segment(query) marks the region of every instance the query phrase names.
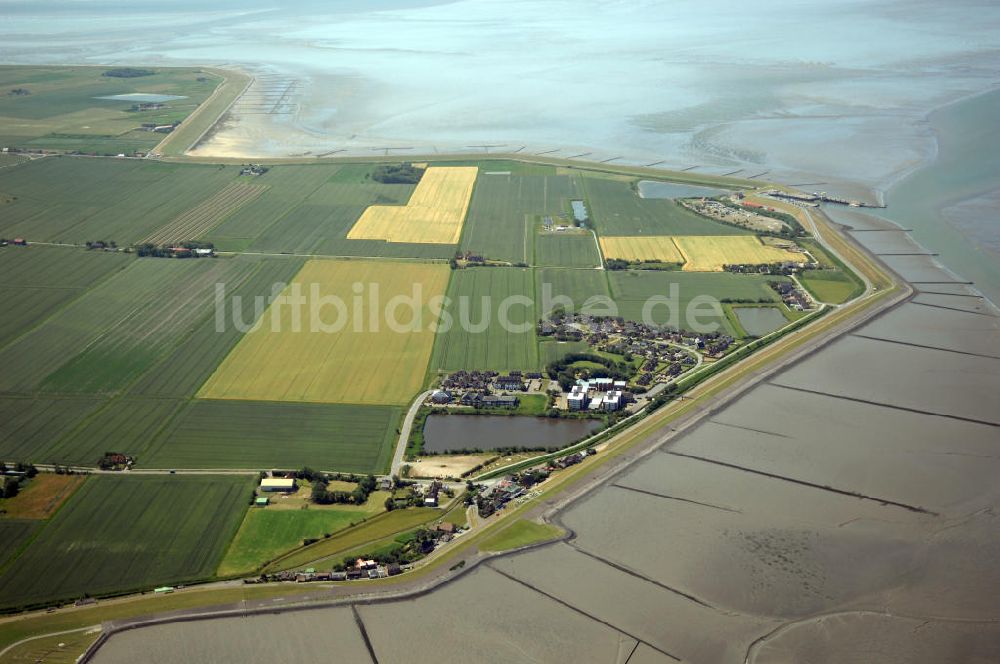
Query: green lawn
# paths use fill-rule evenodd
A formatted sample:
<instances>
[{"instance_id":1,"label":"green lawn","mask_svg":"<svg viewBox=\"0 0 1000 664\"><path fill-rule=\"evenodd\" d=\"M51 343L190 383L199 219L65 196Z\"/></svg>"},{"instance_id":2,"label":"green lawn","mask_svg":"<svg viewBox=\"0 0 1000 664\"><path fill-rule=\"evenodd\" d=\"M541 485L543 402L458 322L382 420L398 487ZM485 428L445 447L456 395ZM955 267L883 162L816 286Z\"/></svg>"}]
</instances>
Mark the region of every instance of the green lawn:
<instances>
[{"instance_id":1,"label":"green lawn","mask_svg":"<svg viewBox=\"0 0 1000 664\"><path fill-rule=\"evenodd\" d=\"M218 569L219 576L254 572L279 556L302 545L304 539L322 539L326 535L335 533L363 519L367 515L355 509L317 509L279 510L268 507L250 510Z\"/></svg>"},{"instance_id":2,"label":"green lawn","mask_svg":"<svg viewBox=\"0 0 1000 664\"><path fill-rule=\"evenodd\" d=\"M521 519L482 541L478 546L482 551L495 552L505 551L557 538L562 534L562 530L552 525L542 524L524 519Z\"/></svg>"},{"instance_id":3,"label":"green lawn","mask_svg":"<svg viewBox=\"0 0 1000 664\"><path fill-rule=\"evenodd\" d=\"M347 552L362 547L375 546L382 540L430 522L442 515L441 510L432 508L410 508L403 510L396 510L375 517L361 524L304 548L276 562L270 567L269 571L300 568L315 563L322 567L330 567L333 563L340 562L340 557Z\"/></svg>"},{"instance_id":4,"label":"green lawn","mask_svg":"<svg viewBox=\"0 0 1000 664\"><path fill-rule=\"evenodd\" d=\"M69 500L19 558L0 577L0 607L14 607L145 588L211 577L237 528L248 504L255 478L234 476L92 476Z\"/></svg>"},{"instance_id":5,"label":"green lawn","mask_svg":"<svg viewBox=\"0 0 1000 664\"><path fill-rule=\"evenodd\" d=\"M197 68L148 68L154 75L129 78L102 76L110 68L104 67L0 66L0 134L0 145L19 148L91 152L114 155L149 150L158 144L166 135L139 129L144 123L167 124L183 120L211 95L222 79L216 74ZM163 102L163 108L133 112L134 101L97 99L97 97L119 95L129 93L152 93L185 97ZM29 94L17 95L7 94L14 89L26 90Z\"/></svg>"},{"instance_id":6,"label":"green lawn","mask_svg":"<svg viewBox=\"0 0 1000 664\"><path fill-rule=\"evenodd\" d=\"M842 270L838 268L825 270L807 270L802 272L799 277L800 282L812 295L821 301L836 304L842 304L860 295L864 289L861 283L847 274Z\"/></svg>"}]
</instances>

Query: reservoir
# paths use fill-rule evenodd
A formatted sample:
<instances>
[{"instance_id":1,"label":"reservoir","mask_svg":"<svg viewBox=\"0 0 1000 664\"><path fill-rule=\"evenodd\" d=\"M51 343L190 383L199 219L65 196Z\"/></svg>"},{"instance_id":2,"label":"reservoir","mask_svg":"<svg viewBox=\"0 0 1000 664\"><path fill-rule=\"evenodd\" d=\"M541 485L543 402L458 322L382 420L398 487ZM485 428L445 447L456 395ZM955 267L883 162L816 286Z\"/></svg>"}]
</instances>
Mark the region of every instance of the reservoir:
<instances>
[{"instance_id":1,"label":"reservoir","mask_svg":"<svg viewBox=\"0 0 1000 664\"><path fill-rule=\"evenodd\" d=\"M734 307L733 311L740 324L749 335L760 337L780 328L788 322L779 309L775 307Z\"/></svg>"},{"instance_id":2,"label":"reservoir","mask_svg":"<svg viewBox=\"0 0 1000 664\"><path fill-rule=\"evenodd\" d=\"M439 453L463 449L490 450L508 447L522 447L558 449L578 441L603 427L601 420L565 419L534 417L474 415L432 415L427 418L424 429L424 450Z\"/></svg>"},{"instance_id":3,"label":"reservoir","mask_svg":"<svg viewBox=\"0 0 1000 664\"><path fill-rule=\"evenodd\" d=\"M729 191L722 189L682 184L644 180L638 183L638 191L641 198L652 199L669 199L699 197L712 197L730 193Z\"/></svg>"}]
</instances>

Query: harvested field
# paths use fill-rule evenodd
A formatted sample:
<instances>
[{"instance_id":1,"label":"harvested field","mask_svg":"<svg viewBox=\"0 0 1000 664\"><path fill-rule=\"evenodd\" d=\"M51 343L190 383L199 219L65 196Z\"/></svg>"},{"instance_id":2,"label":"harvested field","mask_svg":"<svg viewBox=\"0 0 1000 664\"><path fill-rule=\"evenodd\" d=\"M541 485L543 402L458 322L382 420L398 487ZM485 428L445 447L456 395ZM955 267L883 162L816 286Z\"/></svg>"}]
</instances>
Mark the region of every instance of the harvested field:
<instances>
[{"instance_id":1,"label":"harvested field","mask_svg":"<svg viewBox=\"0 0 1000 664\"><path fill-rule=\"evenodd\" d=\"M619 259L631 262L654 261L679 264L684 262L684 258L670 236L611 236L600 238L601 249L606 259Z\"/></svg>"},{"instance_id":2,"label":"harvested field","mask_svg":"<svg viewBox=\"0 0 1000 664\"><path fill-rule=\"evenodd\" d=\"M390 206L376 205L368 207L347 235L348 239L370 239L394 242L442 244L458 244L478 171L477 167L433 167L427 169L407 204L403 206Z\"/></svg>"},{"instance_id":3,"label":"harvested field","mask_svg":"<svg viewBox=\"0 0 1000 664\"><path fill-rule=\"evenodd\" d=\"M5 513L6 518L35 520L47 519L81 486L86 478L86 475L63 475L51 473L41 473L27 482L26 486L13 498L0 501L0 507Z\"/></svg>"},{"instance_id":4,"label":"harvested field","mask_svg":"<svg viewBox=\"0 0 1000 664\"><path fill-rule=\"evenodd\" d=\"M797 262L808 262L807 257L802 253L785 250L763 244L756 236L675 236L673 240L684 259L683 270L693 272L722 271L725 264L762 264L788 261Z\"/></svg>"},{"instance_id":5,"label":"harvested field","mask_svg":"<svg viewBox=\"0 0 1000 664\"><path fill-rule=\"evenodd\" d=\"M0 606L11 607L75 598L87 593L95 595L147 588L165 583L191 581L212 576L244 513L255 478L234 476L179 476L137 477L101 475L89 478L17 560L0 577Z\"/></svg>"},{"instance_id":6,"label":"harvested field","mask_svg":"<svg viewBox=\"0 0 1000 664\"><path fill-rule=\"evenodd\" d=\"M268 187L264 185L254 185L234 182L224 188L174 219L144 239L145 243L161 245L197 239L213 229L242 207L259 197Z\"/></svg>"},{"instance_id":7,"label":"harvested field","mask_svg":"<svg viewBox=\"0 0 1000 664\"><path fill-rule=\"evenodd\" d=\"M293 320L294 307L282 306L276 315L274 304L262 317L263 324L247 333L198 393L201 398L400 405L407 404L421 388L435 335L430 326L434 320L428 300L444 293L451 270L445 265L411 264L369 261L338 261L310 260L285 292L299 287L308 300L316 289L320 298L338 298L346 305L342 313L329 306L322 313L326 330L313 329L309 315L303 316L297 332ZM394 331L382 310L367 311L376 285L381 306L386 307L394 296L412 297L415 289L421 289L418 322L404 306ZM354 319L346 309L356 296L351 287L358 282L366 294L363 306L366 315ZM340 328L335 330L338 314L343 313ZM411 331L410 322L420 329Z\"/></svg>"}]
</instances>

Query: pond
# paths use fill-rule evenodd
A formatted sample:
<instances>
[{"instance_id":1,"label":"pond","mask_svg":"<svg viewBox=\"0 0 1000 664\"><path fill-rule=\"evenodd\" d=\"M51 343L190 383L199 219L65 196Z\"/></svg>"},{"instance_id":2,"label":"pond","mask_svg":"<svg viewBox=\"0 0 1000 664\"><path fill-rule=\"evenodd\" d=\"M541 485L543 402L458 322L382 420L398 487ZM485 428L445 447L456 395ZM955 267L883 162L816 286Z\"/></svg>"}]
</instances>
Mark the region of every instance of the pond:
<instances>
[{"instance_id":1,"label":"pond","mask_svg":"<svg viewBox=\"0 0 1000 664\"><path fill-rule=\"evenodd\" d=\"M698 197L702 196L711 197L727 194L729 190L682 184L643 180L638 183L638 191L641 198L654 199L669 199Z\"/></svg>"},{"instance_id":2,"label":"pond","mask_svg":"<svg viewBox=\"0 0 1000 664\"><path fill-rule=\"evenodd\" d=\"M424 451L438 453L464 449L487 450L509 447L520 447L558 449L576 442L602 428L604 423L599 420L514 416L472 415L450 415L432 414L427 418L424 428Z\"/></svg>"},{"instance_id":3,"label":"pond","mask_svg":"<svg viewBox=\"0 0 1000 664\"><path fill-rule=\"evenodd\" d=\"M587 212L586 204L581 200L572 200L571 203L574 217L577 222L584 222L588 220L589 216Z\"/></svg>"},{"instance_id":4,"label":"pond","mask_svg":"<svg viewBox=\"0 0 1000 664\"><path fill-rule=\"evenodd\" d=\"M778 307L734 307L733 310L740 324L749 335L759 337L764 336L784 326L788 321Z\"/></svg>"},{"instance_id":5,"label":"pond","mask_svg":"<svg viewBox=\"0 0 1000 664\"><path fill-rule=\"evenodd\" d=\"M184 99L188 98L185 96L172 95L149 93L128 93L122 94L96 97L96 99L119 101L129 101L139 103L159 103Z\"/></svg>"}]
</instances>

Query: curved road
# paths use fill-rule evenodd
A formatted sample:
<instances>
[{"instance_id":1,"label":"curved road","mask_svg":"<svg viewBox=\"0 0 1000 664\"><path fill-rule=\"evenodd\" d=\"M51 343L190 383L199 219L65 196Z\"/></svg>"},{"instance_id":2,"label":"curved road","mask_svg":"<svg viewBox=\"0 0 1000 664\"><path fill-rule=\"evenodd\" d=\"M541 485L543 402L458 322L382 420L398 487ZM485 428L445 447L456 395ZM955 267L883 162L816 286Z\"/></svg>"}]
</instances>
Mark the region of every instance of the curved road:
<instances>
[{"instance_id":1,"label":"curved road","mask_svg":"<svg viewBox=\"0 0 1000 664\"><path fill-rule=\"evenodd\" d=\"M407 444L414 420L420 408L428 397L432 394L433 390L427 390L419 395L412 404L409 409L400 428L400 434L390 468L390 476L399 476Z\"/></svg>"}]
</instances>

